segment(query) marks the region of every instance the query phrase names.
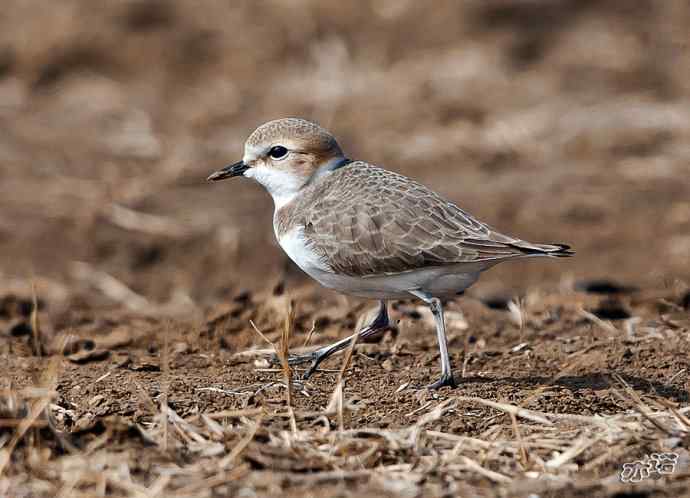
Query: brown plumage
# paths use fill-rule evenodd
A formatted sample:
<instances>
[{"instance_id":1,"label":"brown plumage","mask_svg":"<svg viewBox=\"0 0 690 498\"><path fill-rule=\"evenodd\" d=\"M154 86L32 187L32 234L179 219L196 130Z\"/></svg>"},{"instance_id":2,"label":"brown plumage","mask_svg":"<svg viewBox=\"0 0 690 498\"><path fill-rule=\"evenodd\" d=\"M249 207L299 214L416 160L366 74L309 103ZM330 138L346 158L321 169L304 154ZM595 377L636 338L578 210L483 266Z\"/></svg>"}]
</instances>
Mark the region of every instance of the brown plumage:
<instances>
[{"instance_id":1,"label":"brown plumage","mask_svg":"<svg viewBox=\"0 0 690 498\"><path fill-rule=\"evenodd\" d=\"M345 157L333 136L318 125L299 119L289 118L272 121L259 127L247 140L243 159L212 174L208 179L214 181L236 176L252 178L262 184L275 200L274 229L280 245L293 261L322 285L344 293L381 300L378 313L357 335L366 337L389 325L385 299L417 297L429 305L435 321L441 360L441 378L428 387L454 386L444 324L441 299L461 293L478 279L481 272L502 261L533 256L566 257L573 254L566 245L534 244L499 233L426 187L406 177L360 161L351 161ZM351 343L348 337L305 356L291 358L290 362L312 361L312 365L305 375L310 375L322 360Z\"/></svg>"},{"instance_id":2,"label":"brown plumage","mask_svg":"<svg viewBox=\"0 0 690 498\"><path fill-rule=\"evenodd\" d=\"M466 264L479 270L487 268L503 260L536 255L565 256L572 254L567 246L534 244L501 234L421 184L403 176L357 160L335 170L318 181L303 188L298 198L276 212L276 230L278 237L296 227L303 227L305 242L333 272L358 277L393 274L434 266Z\"/></svg>"},{"instance_id":3,"label":"brown plumage","mask_svg":"<svg viewBox=\"0 0 690 498\"><path fill-rule=\"evenodd\" d=\"M341 154L341 150L333 136L326 130L315 123L297 118L284 118L265 123L256 129L248 138L246 142L247 146L261 148L279 143L284 145L287 141L293 145L293 150L307 151L314 152L319 151L323 153Z\"/></svg>"}]
</instances>

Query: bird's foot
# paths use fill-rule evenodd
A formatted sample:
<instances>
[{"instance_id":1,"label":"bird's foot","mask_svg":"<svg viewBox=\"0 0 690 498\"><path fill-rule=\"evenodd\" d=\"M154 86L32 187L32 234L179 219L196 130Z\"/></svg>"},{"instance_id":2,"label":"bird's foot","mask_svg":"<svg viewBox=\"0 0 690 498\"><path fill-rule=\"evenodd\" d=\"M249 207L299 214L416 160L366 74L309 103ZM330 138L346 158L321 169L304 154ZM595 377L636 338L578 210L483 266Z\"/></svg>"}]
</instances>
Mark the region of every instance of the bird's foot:
<instances>
[{"instance_id":1,"label":"bird's foot","mask_svg":"<svg viewBox=\"0 0 690 498\"><path fill-rule=\"evenodd\" d=\"M290 366L299 365L304 363L313 362L317 357L315 353L307 353L305 354L301 354L289 355L288 359L288 363Z\"/></svg>"},{"instance_id":2,"label":"bird's foot","mask_svg":"<svg viewBox=\"0 0 690 498\"><path fill-rule=\"evenodd\" d=\"M302 380L308 380L314 372L316 372L321 361L318 356L313 359L312 363L302 376Z\"/></svg>"},{"instance_id":3,"label":"bird's foot","mask_svg":"<svg viewBox=\"0 0 690 498\"><path fill-rule=\"evenodd\" d=\"M447 386L453 388L457 388L457 385L452 375L453 374L444 374L438 380L433 383L428 385L427 389L431 390L435 390Z\"/></svg>"},{"instance_id":4,"label":"bird's foot","mask_svg":"<svg viewBox=\"0 0 690 498\"><path fill-rule=\"evenodd\" d=\"M314 353L307 353L303 354L288 354L288 365L292 366L301 364L313 361L315 357ZM281 365L281 361L277 354L273 353L270 358L271 363L275 365Z\"/></svg>"},{"instance_id":5,"label":"bird's foot","mask_svg":"<svg viewBox=\"0 0 690 498\"><path fill-rule=\"evenodd\" d=\"M302 354L290 354L288 357L288 365L292 367L293 366L300 365L306 363L312 363L302 376L302 380L307 380L317 369L324 357L319 355L314 350L314 352ZM271 359L274 364L280 365L281 362L277 355L273 354Z\"/></svg>"}]
</instances>

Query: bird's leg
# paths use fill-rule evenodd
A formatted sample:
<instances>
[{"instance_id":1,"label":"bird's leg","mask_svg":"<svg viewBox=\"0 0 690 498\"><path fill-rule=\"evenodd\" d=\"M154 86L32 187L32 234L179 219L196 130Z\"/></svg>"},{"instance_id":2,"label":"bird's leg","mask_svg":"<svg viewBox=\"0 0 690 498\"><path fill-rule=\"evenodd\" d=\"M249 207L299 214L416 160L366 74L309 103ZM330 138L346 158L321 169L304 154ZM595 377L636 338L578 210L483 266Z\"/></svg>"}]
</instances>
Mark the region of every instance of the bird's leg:
<instances>
[{"instance_id":1,"label":"bird's leg","mask_svg":"<svg viewBox=\"0 0 690 498\"><path fill-rule=\"evenodd\" d=\"M411 291L412 294L425 302L429 307L434 318L436 327L437 338L439 346L441 363L441 377L435 382L427 386L430 389L437 389L444 386L457 387L453 377L446 337L444 320L442 303L439 299L421 291Z\"/></svg>"},{"instance_id":2,"label":"bird's leg","mask_svg":"<svg viewBox=\"0 0 690 498\"><path fill-rule=\"evenodd\" d=\"M373 335L386 328L390 324L385 301L381 300L379 304L378 313L369 323L356 333L349 336L330 345L322 347L310 353L301 355L291 356L288 361L290 365L300 364L306 362L311 362L310 366L304 374L302 378L307 379L316 371L320 363L332 355L348 347L355 335L359 336L359 339L363 339Z\"/></svg>"}]
</instances>

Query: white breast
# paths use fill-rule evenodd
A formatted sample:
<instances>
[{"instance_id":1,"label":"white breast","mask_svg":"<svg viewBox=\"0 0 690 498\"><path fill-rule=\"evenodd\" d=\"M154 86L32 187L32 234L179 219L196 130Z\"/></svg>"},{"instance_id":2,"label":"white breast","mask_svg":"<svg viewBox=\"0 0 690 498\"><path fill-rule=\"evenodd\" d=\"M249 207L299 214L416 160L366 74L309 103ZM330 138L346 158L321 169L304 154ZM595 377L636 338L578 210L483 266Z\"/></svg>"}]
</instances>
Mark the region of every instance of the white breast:
<instances>
[{"instance_id":1,"label":"white breast","mask_svg":"<svg viewBox=\"0 0 690 498\"><path fill-rule=\"evenodd\" d=\"M360 297L381 299L408 298L410 290L422 290L436 296L443 297L450 297L465 289L475 282L479 275L476 271L464 272L462 268L448 267L444 268L436 267L415 270L394 275L387 275L364 277L357 277L339 274L332 271L319 255L309 248L305 240L302 228L294 228L285 234L279 237L279 244L292 260L306 273L316 280L322 285L340 292Z\"/></svg>"},{"instance_id":2,"label":"white breast","mask_svg":"<svg viewBox=\"0 0 690 498\"><path fill-rule=\"evenodd\" d=\"M278 237L279 244L289 257L294 262L305 272L318 280L317 275L323 272L331 271L318 255L311 249L307 246L303 232L303 228L297 227Z\"/></svg>"}]
</instances>

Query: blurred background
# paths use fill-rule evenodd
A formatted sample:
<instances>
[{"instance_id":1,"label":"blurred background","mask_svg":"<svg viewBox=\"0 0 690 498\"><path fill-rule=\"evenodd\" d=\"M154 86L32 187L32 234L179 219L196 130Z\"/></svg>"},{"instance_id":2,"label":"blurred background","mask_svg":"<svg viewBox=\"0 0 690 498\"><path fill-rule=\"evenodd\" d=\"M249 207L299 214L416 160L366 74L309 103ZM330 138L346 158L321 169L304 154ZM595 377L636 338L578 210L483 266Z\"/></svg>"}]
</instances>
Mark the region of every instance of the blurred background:
<instances>
[{"instance_id":1,"label":"blurred background","mask_svg":"<svg viewBox=\"0 0 690 498\"><path fill-rule=\"evenodd\" d=\"M205 176L241 156L243 141L256 126L272 118L298 116L314 120L331 130L351 159L364 159L420 180L500 230L537 242L566 242L578 250L576 259L505 264L487 273L473 292L510 291L604 277L636 286L668 286L690 278L690 4L684 0L477 0L424 3L402 0L355 2L313 0L261 1L4 0L0 15L0 279L5 287L21 287L33 278L50 298L129 292L157 303L214 303L241 289L271 287L286 278L290 288L307 282L273 240L271 197L247 179L208 185Z\"/></svg>"}]
</instances>

